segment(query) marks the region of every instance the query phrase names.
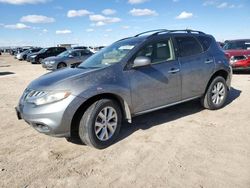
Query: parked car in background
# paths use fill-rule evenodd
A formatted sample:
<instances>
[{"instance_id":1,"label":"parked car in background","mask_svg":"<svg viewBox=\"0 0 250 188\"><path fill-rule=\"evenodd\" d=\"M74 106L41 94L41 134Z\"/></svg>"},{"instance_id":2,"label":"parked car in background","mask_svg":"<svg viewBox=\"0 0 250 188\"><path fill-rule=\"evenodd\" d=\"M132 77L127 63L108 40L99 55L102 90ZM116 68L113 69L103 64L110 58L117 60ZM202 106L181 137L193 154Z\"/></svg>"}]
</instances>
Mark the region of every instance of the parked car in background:
<instances>
[{"instance_id":1,"label":"parked car in background","mask_svg":"<svg viewBox=\"0 0 250 188\"><path fill-rule=\"evenodd\" d=\"M38 52L42 49L40 48L30 48L32 49L25 50L25 51L18 54L16 55L18 56L16 56L18 60L23 61L21 60L26 60L27 56L32 53Z\"/></svg>"},{"instance_id":2,"label":"parked car in background","mask_svg":"<svg viewBox=\"0 0 250 188\"><path fill-rule=\"evenodd\" d=\"M132 117L147 113L184 102L196 99L200 99L202 105L207 109L214 110L222 108L226 103L231 84L232 70L224 53L218 46L213 36L198 31L186 30L155 30L149 32L145 32L132 37L120 40L93 55L77 67L65 69L44 75L32 82L25 90L16 109L18 118L23 119L39 132L49 135L68 138L77 137L84 143L90 146L102 149L111 145L118 136L123 120L132 121Z\"/></svg>"},{"instance_id":3,"label":"parked car in background","mask_svg":"<svg viewBox=\"0 0 250 188\"><path fill-rule=\"evenodd\" d=\"M71 49L80 49L89 50L89 48L85 46L76 46Z\"/></svg>"},{"instance_id":4,"label":"parked car in background","mask_svg":"<svg viewBox=\"0 0 250 188\"><path fill-rule=\"evenodd\" d=\"M42 66L48 70L54 70L63 68L67 67L76 66L83 62L84 61L93 54L93 53L88 50L74 49L66 51L65 51L57 56L45 58L42 62Z\"/></svg>"},{"instance_id":5,"label":"parked car in background","mask_svg":"<svg viewBox=\"0 0 250 188\"><path fill-rule=\"evenodd\" d=\"M45 48L36 53L34 53L31 55L30 56L30 62L33 64L42 63L42 60L48 57L56 56L63 52L67 50L65 47L51 47L49 48Z\"/></svg>"},{"instance_id":6,"label":"parked car in background","mask_svg":"<svg viewBox=\"0 0 250 188\"><path fill-rule=\"evenodd\" d=\"M226 41L224 48L223 48L228 58L233 69L234 70L250 70L250 39L242 39L238 40L234 40Z\"/></svg>"},{"instance_id":7,"label":"parked car in background","mask_svg":"<svg viewBox=\"0 0 250 188\"><path fill-rule=\"evenodd\" d=\"M89 46L89 50L94 53L95 53L99 51L105 47L103 46L99 46L95 47Z\"/></svg>"},{"instance_id":8,"label":"parked car in background","mask_svg":"<svg viewBox=\"0 0 250 188\"><path fill-rule=\"evenodd\" d=\"M217 41L217 43L222 49L224 47L225 43L223 42L221 42Z\"/></svg>"}]
</instances>

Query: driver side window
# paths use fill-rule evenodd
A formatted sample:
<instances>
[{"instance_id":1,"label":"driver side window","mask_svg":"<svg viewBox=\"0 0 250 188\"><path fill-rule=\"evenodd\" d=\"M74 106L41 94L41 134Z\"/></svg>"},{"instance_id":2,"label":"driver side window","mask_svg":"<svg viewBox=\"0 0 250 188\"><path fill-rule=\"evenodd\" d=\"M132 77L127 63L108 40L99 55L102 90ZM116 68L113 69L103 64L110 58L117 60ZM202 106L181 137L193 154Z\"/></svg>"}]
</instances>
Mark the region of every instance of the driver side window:
<instances>
[{"instance_id":1,"label":"driver side window","mask_svg":"<svg viewBox=\"0 0 250 188\"><path fill-rule=\"evenodd\" d=\"M148 45L147 45L141 50L137 53L136 57L138 57L142 56L150 58L151 62L151 64L155 64L164 62L174 60L175 58L173 50L173 46L170 39L165 41L152 43Z\"/></svg>"}]
</instances>

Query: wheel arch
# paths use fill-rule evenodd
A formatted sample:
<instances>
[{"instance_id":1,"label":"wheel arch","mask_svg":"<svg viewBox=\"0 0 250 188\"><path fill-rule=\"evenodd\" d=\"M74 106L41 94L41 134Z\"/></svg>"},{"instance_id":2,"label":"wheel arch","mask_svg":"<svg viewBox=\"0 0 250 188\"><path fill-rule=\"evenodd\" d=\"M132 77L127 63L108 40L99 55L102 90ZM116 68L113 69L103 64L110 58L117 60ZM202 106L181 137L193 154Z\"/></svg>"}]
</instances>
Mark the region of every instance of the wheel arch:
<instances>
[{"instance_id":1,"label":"wheel arch","mask_svg":"<svg viewBox=\"0 0 250 188\"><path fill-rule=\"evenodd\" d=\"M229 73L227 71L223 70L219 70L215 72L211 77L206 86L205 92L204 92L205 94L207 90L211 83L214 79L215 78L218 76L220 76L224 78L226 82L227 82L227 81L229 78Z\"/></svg>"},{"instance_id":2,"label":"wheel arch","mask_svg":"<svg viewBox=\"0 0 250 188\"><path fill-rule=\"evenodd\" d=\"M61 62L57 63L57 69L60 64L65 64L67 68L67 63L63 62L65 61L59 61Z\"/></svg>"},{"instance_id":3,"label":"wheel arch","mask_svg":"<svg viewBox=\"0 0 250 188\"><path fill-rule=\"evenodd\" d=\"M123 119L131 123L131 113L127 102L121 97L115 94L111 93L103 93L94 96L90 98L81 104L79 108L76 111L71 121L70 130L71 137L75 137L78 136L79 124L80 121L83 113L87 110L89 106L98 100L103 99L110 99L116 101L118 105L119 105L122 112Z\"/></svg>"}]
</instances>

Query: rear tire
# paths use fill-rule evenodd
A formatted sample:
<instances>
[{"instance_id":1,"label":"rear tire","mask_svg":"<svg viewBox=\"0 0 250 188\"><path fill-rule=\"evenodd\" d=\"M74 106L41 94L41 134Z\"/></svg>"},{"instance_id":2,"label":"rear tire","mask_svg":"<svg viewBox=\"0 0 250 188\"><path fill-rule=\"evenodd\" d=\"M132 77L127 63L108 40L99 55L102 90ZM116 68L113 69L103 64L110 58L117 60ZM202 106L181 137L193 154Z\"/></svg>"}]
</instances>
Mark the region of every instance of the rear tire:
<instances>
[{"instance_id":1,"label":"rear tire","mask_svg":"<svg viewBox=\"0 0 250 188\"><path fill-rule=\"evenodd\" d=\"M220 76L217 77L216 76L210 84L204 96L202 97L201 102L201 103L203 107L211 110L216 110L222 108L226 103L227 98L228 94L228 88L226 84L226 82L224 78Z\"/></svg>"},{"instance_id":2,"label":"rear tire","mask_svg":"<svg viewBox=\"0 0 250 188\"><path fill-rule=\"evenodd\" d=\"M80 121L79 128L79 135L82 142L89 146L99 149L103 149L111 145L115 140L118 136L120 131L122 119L122 115L121 110L119 106L115 101L108 99L101 99L92 104L85 112L82 117Z\"/></svg>"}]
</instances>

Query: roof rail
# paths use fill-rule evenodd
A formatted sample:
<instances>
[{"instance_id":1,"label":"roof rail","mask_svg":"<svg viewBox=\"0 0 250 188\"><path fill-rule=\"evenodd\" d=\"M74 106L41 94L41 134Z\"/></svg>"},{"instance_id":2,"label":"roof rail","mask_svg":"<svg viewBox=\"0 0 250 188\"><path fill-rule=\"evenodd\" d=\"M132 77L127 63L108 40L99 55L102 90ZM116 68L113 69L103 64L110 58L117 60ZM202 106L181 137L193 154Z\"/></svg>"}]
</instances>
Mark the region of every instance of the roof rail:
<instances>
[{"instance_id":1,"label":"roof rail","mask_svg":"<svg viewBox=\"0 0 250 188\"><path fill-rule=\"evenodd\" d=\"M152 30L140 33L134 36L135 37L139 37L137 36L143 35L149 33L156 32L151 35L153 35L160 32L166 32L169 30L163 29L158 29L156 30Z\"/></svg>"},{"instance_id":2,"label":"roof rail","mask_svg":"<svg viewBox=\"0 0 250 188\"><path fill-rule=\"evenodd\" d=\"M152 30L140 33L134 36L135 37L139 37L137 36L143 35L148 33L152 33L153 31L153 34L149 35L148 38L159 34L162 33L168 33L181 32L192 33L205 34L205 33L200 31L188 29L184 30L172 30L162 29L158 29L156 30Z\"/></svg>"},{"instance_id":3,"label":"roof rail","mask_svg":"<svg viewBox=\"0 0 250 188\"><path fill-rule=\"evenodd\" d=\"M138 34L133 37L137 37L148 33L153 33L146 38L149 38L156 35L163 33L168 33L181 32L192 33L205 34L205 33L200 31L188 29L182 30L173 30L162 29L158 29L154 30L151 30L144 32ZM124 38L117 41L117 42L125 40L130 38L134 38L132 37L126 37L128 38Z\"/></svg>"},{"instance_id":4,"label":"roof rail","mask_svg":"<svg viewBox=\"0 0 250 188\"><path fill-rule=\"evenodd\" d=\"M169 33L177 32L181 32L192 33L205 34L205 33L200 31L188 29L184 30L169 30Z\"/></svg>"}]
</instances>

